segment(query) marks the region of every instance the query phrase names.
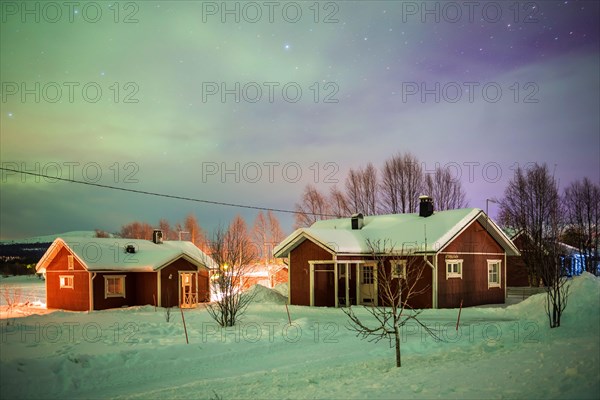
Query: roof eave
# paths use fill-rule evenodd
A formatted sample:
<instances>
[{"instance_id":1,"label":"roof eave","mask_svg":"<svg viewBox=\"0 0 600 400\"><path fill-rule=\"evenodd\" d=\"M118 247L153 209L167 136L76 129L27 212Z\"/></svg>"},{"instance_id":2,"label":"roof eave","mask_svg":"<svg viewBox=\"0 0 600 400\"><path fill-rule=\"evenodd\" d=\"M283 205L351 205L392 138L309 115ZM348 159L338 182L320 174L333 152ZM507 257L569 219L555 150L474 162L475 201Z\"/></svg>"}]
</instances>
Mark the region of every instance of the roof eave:
<instances>
[{"instance_id":1,"label":"roof eave","mask_svg":"<svg viewBox=\"0 0 600 400\"><path fill-rule=\"evenodd\" d=\"M86 271L90 271L88 266L80 256L70 247L66 241L61 238L56 238L54 241L41 258L36 265L36 272L38 272L42 269L46 270L49 264L60 250L61 246L67 249Z\"/></svg>"},{"instance_id":2,"label":"roof eave","mask_svg":"<svg viewBox=\"0 0 600 400\"><path fill-rule=\"evenodd\" d=\"M291 251L307 239L311 241L324 249L332 254L336 251L313 235L312 235L302 228L295 231L282 242L274 248L273 253L274 257L279 258L287 257Z\"/></svg>"}]
</instances>

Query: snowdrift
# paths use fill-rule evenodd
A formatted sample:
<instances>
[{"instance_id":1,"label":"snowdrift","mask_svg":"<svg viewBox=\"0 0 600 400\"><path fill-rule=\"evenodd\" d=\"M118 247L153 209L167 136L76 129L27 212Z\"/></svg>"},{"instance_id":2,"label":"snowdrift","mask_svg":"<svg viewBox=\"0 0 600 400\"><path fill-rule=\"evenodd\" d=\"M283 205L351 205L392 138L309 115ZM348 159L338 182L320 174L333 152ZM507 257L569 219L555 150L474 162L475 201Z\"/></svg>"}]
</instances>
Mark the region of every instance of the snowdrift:
<instances>
[{"instance_id":1,"label":"snowdrift","mask_svg":"<svg viewBox=\"0 0 600 400\"><path fill-rule=\"evenodd\" d=\"M573 325L583 324L587 326L592 321L596 321L597 325L600 318L600 277L597 277L585 271L581 276L574 277L569 283L569 287L567 307L563 314L564 324ZM543 311L546 303L547 294L544 292L532 296L522 302L507 307L507 311L523 317L540 321L544 321L548 318Z\"/></svg>"},{"instance_id":2,"label":"snowdrift","mask_svg":"<svg viewBox=\"0 0 600 400\"><path fill-rule=\"evenodd\" d=\"M282 283L277 285L272 289L274 290L282 295L286 297L289 297L289 291L288 284L286 283Z\"/></svg>"},{"instance_id":3,"label":"snowdrift","mask_svg":"<svg viewBox=\"0 0 600 400\"><path fill-rule=\"evenodd\" d=\"M274 289L270 289L260 284L256 284L248 289L247 293L253 296L253 303L264 304L287 304L287 297L283 295Z\"/></svg>"}]
</instances>

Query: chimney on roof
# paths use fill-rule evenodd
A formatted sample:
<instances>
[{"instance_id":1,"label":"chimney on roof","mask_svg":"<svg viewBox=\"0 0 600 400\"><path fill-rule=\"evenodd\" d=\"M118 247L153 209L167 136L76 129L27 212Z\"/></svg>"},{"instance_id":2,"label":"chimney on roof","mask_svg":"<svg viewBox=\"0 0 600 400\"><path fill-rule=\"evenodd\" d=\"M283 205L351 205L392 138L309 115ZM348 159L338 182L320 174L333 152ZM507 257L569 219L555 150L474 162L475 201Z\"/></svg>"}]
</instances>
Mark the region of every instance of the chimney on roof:
<instances>
[{"instance_id":1,"label":"chimney on roof","mask_svg":"<svg viewBox=\"0 0 600 400\"><path fill-rule=\"evenodd\" d=\"M364 224L363 214L361 213L356 213L351 216L351 226L352 230L359 230L363 228Z\"/></svg>"},{"instance_id":2,"label":"chimney on roof","mask_svg":"<svg viewBox=\"0 0 600 400\"><path fill-rule=\"evenodd\" d=\"M152 242L156 244L160 244L163 243L163 234L162 230L158 229L156 229L153 231Z\"/></svg>"},{"instance_id":3,"label":"chimney on roof","mask_svg":"<svg viewBox=\"0 0 600 400\"><path fill-rule=\"evenodd\" d=\"M425 195L423 195L419 197L420 202L419 209L419 216L422 217L428 217L432 215L434 210L433 201L432 197Z\"/></svg>"}]
</instances>

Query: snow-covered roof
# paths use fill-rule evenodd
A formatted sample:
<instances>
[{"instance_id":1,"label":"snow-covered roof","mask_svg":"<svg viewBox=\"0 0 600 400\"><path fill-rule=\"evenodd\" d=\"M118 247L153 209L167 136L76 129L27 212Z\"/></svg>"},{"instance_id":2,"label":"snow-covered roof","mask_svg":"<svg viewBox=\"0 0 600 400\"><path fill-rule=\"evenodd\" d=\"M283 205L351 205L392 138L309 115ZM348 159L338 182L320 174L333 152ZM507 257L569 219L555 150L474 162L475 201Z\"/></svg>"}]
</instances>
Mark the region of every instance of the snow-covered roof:
<instances>
[{"instance_id":1,"label":"snow-covered roof","mask_svg":"<svg viewBox=\"0 0 600 400\"><path fill-rule=\"evenodd\" d=\"M104 238L74 237L57 238L37 264L36 269L39 272L43 271L62 247L68 248L86 269L92 271L114 271L149 272L157 270L179 258L183 258L200 267L211 268L217 267L216 263L207 255L189 241L165 241L159 244L154 243L148 240L136 239ZM131 253L126 252L126 246L134 246L135 252Z\"/></svg>"},{"instance_id":2,"label":"snow-covered roof","mask_svg":"<svg viewBox=\"0 0 600 400\"><path fill-rule=\"evenodd\" d=\"M399 253L403 252L436 253L450 243L459 233L476 220L487 227L489 233L505 250L508 255L519 255L517 248L495 223L481 210L476 208L459 209L434 212L430 217L420 217L418 213L396 214L369 216L364 217L364 226L360 229L352 230L351 225L351 218L334 219L317 221L311 227L298 229L280 243L274 250L274 256L279 257L285 257L294 248L304 240L308 239L319 244L332 252L339 254L365 254L372 253L368 245L368 241L374 242L381 241L382 248L385 242L386 251L393 246L394 252Z\"/></svg>"}]
</instances>

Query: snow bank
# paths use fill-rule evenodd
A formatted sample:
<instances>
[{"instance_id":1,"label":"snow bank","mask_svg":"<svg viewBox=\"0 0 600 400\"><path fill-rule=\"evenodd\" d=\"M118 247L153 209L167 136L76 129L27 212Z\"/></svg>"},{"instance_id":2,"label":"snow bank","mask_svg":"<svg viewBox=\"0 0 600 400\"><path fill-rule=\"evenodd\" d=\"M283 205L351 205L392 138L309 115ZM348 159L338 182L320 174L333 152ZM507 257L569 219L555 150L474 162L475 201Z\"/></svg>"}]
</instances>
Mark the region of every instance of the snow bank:
<instances>
[{"instance_id":1,"label":"snow bank","mask_svg":"<svg viewBox=\"0 0 600 400\"><path fill-rule=\"evenodd\" d=\"M562 317L571 325L583 324L587 326L591 322L598 323L600 306L600 277L596 277L588 272L584 272L581 276L576 276L568 283L569 287L569 292L567 306ZM545 321L547 317L544 311L548 295L544 292L532 296L525 300L517 304L507 307L508 312L531 319Z\"/></svg>"},{"instance_id":2,"label":"snow bank","mask_svg":"<svg viewBox=\"0 0 600 400\"><path fill-rule=\"evenodd\" d=\"M259 284L256 284L248 289L247 293L253 296L253 303L258 303L263 304L267 303L276 304L287 304L287 297L276 291Z\"/></svg>"},{"instance_id":3,"label":"snow bank","mask_svg":"<svg viewBox=\"0 0 600 400\"><path fill-rule=\"evenodd\" d=\"M273 289L282 295L286 297L289 297L289 288L287 283L283 283L276 285Z\"/></svg>"}]
</instances>

